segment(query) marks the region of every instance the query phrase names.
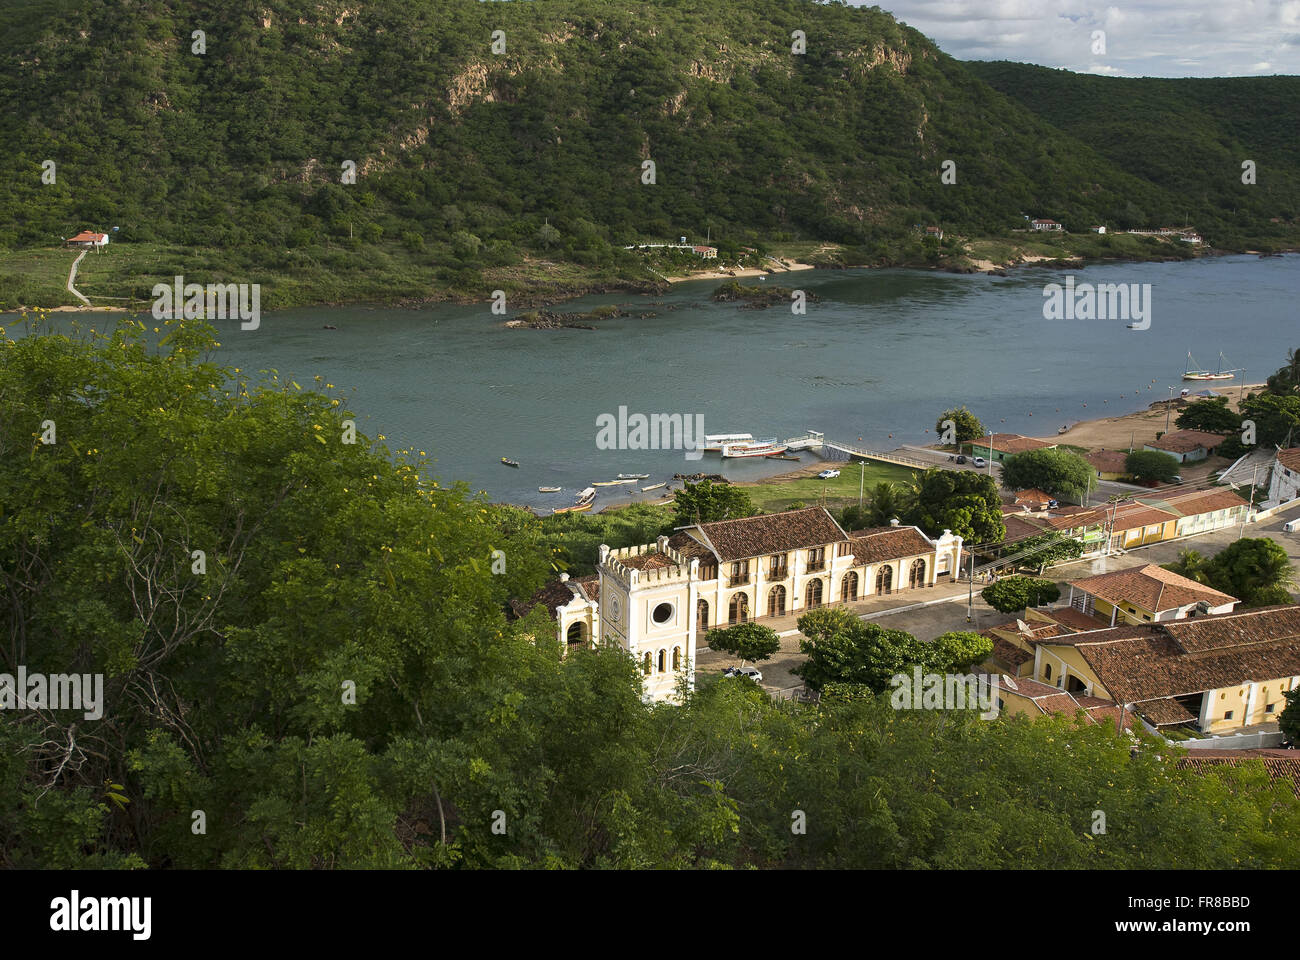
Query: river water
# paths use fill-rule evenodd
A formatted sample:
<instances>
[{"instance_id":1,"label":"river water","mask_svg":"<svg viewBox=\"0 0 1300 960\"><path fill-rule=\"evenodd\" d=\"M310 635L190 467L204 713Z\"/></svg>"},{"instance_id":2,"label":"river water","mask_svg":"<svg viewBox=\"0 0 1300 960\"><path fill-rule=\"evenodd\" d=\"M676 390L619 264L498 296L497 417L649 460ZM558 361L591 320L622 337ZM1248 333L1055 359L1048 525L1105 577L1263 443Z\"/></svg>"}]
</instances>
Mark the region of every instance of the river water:
<instances>
[{"instance_id":1,"label":"river water","mask_svg":"<svg viewBox=\"0 0 1300 960\"><path fill-rule=\"evenodd\" d=\"M686 460L682 451L598 449L597 418L606 413L701 415L707 433L746 432L785 439L815 428L834 438L883 448L934 441L935 416L949 406L965 404L995 430L1049 436L1063 423L1129 412L1169 395L1169 388L1216 386L1181 382L1189 349L1201 365L1214 369L1222 350L1230 366L1245 368L1231 384L1262 380L1284 362L1287 348L1300 346L1300 257L1232 256L1171 263L1110 263L1074 271L1077 283L1151 284L1151 328L1131 331L1123 320L1045 320L1043 286L1066 278L1060 270L1018 268L1006 278L909 270L806 271L767 279L817 295L802 317L784 306L753 310L709 301L717 281L689 281L658 297L616 294L583 298L556 309L585 311L606 303L657 317L596 320L597 330L513 330L484 305L401 309L371 306L301 308L265 314L257 331L240 331L237 321L216 321L222 343L217 360L249 370L272 368L305 384L316 374L351 393L362 431L385 434L391 447L412 446L433 455L440 481L462 480L500 500L546 508L570 503L575 490L623 472L649 473L653 484L679 472L719 472L741 480L787 471L796 464L780 461ZM607 488L597 506L629 496L627 488ZM562 494L538 494L539 485L563 486ZM521 462L517 470L501 465L503 455Z\"/></svg>"}]
</instances>

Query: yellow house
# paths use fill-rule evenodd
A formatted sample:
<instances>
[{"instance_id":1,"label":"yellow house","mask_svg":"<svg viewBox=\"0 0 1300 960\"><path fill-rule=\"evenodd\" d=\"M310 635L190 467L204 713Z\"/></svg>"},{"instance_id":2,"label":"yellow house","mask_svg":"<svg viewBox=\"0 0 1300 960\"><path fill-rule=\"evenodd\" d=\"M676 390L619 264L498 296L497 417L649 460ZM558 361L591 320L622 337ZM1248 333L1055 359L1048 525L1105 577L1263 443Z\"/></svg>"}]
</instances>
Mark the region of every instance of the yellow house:
<instances>
[{"instance_id":1,"label":"yellow house","mask_svg":"<svg viewBox=\"0 0 1300 960\"><path fill-rule=\"evenodd\" d=\"M1187 727L1210 735L1273 724L1285 705L1284 694L1300 685L1300 604L1138 624L1129 624L1052 639L1036 644L1033 678L1071 693L1107 700L1138 714L1153 728Z\"/></svg>"},{"instance_id":2,"label":"yellow house","mask_svg":"<svg viewBox=\"0 0 1300 960\"><path fill-rule=\"evenodd\" d=\"M1199 613L1217 614L1231 612L1239 601L1235 598L1155 565L1147 565L1069 581L1069 605L1088 615L1106 619L1112 627L1118 622L1139 623L1179 619Z\"/></svg>"}]
</instances>

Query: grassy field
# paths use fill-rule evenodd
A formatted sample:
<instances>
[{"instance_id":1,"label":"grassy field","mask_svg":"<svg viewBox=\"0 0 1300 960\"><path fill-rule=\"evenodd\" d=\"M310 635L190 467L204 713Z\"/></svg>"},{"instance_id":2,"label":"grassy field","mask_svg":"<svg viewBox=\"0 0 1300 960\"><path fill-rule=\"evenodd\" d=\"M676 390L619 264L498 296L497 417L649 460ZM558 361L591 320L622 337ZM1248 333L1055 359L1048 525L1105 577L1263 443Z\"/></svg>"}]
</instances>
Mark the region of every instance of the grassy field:
<instances>
[{"instance_id":1,"label":"grassy field","mask_svg":"<svg viewBox=\"0 0 1300 960\"><path fill-rule=\"evenodd\" d=\"M11 309L19 305L34 305L50 307L80 302L65 289L68 273L79 252L61 248L53 249L30 249L0 254L0 309Z\"/></svg>"},{"instance_id":2,"label":"grassy field","mask_svg":"<svg viewBox=\"0 0 1300 960\"><path fill-rule=\"evenodd\" d=\"M814 476L785 480L769 480L757 485L744 487L756 506L767 512L776 512L788 509L792 503L801 502L808 506L822 504L824 495L826 506L834 512L848 505L858 503L860 472L867 492L874 484L884 481L909 482L914 471L910 468L883 463L867 461L864 468L859 466L862 461L841 465L840 478L821 480Z\"/></svg>"}]
</instances>

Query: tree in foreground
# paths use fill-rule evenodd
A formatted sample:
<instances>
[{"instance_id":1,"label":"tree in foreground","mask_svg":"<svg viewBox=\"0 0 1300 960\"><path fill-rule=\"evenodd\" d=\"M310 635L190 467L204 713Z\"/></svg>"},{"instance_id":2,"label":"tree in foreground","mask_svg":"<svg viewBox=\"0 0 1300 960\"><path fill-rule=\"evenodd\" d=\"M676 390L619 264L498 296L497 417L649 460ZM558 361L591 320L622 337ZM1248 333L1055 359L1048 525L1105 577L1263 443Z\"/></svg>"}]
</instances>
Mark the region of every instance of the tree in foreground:
<instances>
[{"instance_id":1,"label":"tree in foreground","mask_svg":"<svg viewBox=\"0 0 1300 960\"><path fill-rule=\"evenodd\" d=\"M1027 451L1007 457L1002 466L1001 482L1004 488L1011 491L1037 489L1056 497L1067 497L1080 501L1095 485L1095 470L1086 460L1072 452L1056 448Z\"/></svg>"},{"instance_id":2,"label":"tree in foreground","mask_svg":"<svg viewBox=\"0 0 1300 960\"><path fill-rule=\"evenodd\" d=\"M954 437L957 445L970 441L979 439L987 434L984 426L977 416L969 411L964 405L958 408L953 408L945 411L939 415L935 427L936 431L942 439L946 429L945 422L952 421L954 428Z\"/></svg>"},{"instance_id":3,"label":"tree in foreground","mask_svg":"<svg viewBox=\"0 0 1300 960\"><path fill-rule=\"evenodd\" d=\"M1052 580L1019 576L1012 576L1001 579L980 591L982 599L999 612L1006 613L1022 612L1032 606L1040 606L1054 602L1060 598L1060 589Z\"/></svg>"},{"instance_id":4,"label":"tree in foreground","mask_svg":"<svg viewBox=\"0 0 1300 960\"><path fill-rule=\"evenodd\" d=\"M945 528L969 542L978 543L998 542L1004 539L1006 531L996 484L992 477L972 471L956 471L933 468L925 471L915 482L915 489L907 513L907 522L918 526L932 537L940 535Z\"/></svg>"},{"instance_id":5,"label":"tree in foreground","mask_svg":"<svg viewBox=\"0 0 1300 960\"><path fill-rule=\"evenodd\" d=\"M1128 475L1139 481L1151 481L1170 482L1179 474L1181 467L1177 458L1165 452L1140 450L1128 453L1125 459L1125 470Z\"/></svg>"},{"instance_id":6,"label":"tree in foreground","mask_svg":"<svg viewBox=\"0 0 1300 960\"><path fill-rule=\"evenodd\" d=\"M676 493L674 503L676 526L684 526L747 517L758 513L748 494L744 489L725 483L720 483L707 479L696 482L686 481L682 489Z\"/></svg>"},{"instance_id":7,"label":"tree in foreground","mask_svg":"<svg viewBox=\"0 0 1300 960\"><path fill-rule=\"evenodd\" d=\"M780 636L768 626L752 622L745 622L722 628L715 628L708 631L705 636L705 642L711 649L728 653L739 658L743 667L746 661L760 662L768 659L780 649Z\"/></svg>"},{"instance_id":8,"label":"tree in foreground","mask_svg":"<svg viewBox=\"0 0 1300 960\"><path fill-rule=\"evenodd\" d=\"M1243 417L1229 409L1227 397L1215 397L1193 401L1181 410L1175 420L1175 425L1179 430L1189 429L1215 433L1227 434L1240 431Z\"/></svg>"}]
</instances>

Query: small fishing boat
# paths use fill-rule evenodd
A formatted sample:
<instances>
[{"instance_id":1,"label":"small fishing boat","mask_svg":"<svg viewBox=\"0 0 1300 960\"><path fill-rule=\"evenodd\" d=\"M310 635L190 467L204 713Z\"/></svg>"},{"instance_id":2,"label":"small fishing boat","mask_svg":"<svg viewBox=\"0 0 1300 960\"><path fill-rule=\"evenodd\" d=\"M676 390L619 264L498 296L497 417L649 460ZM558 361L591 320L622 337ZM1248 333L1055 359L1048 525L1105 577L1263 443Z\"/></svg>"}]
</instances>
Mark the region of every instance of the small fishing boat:
<instances>
[{"instance_id":1,"label":"small fishing boat","mask_svg":"<svg viewBox=\"0 0 1300 960\"><path fill-rule=\"evenodd\" d=\"M665 487L667 482L660 482L658 483L649 485L640 488L641 492L647 492Z\"/></svg>"},{"instance_id":2,"label":"small fishing boat","mask_svg":"<svg viewBox=\"0 0 1300 960\"><path fill-rule=\"evenodd\" d=\"M502 457L500 462L504 465L511 467L517 468L520 466L519 462L514 460Z\"/></svg>"},{"instance_id":3,"label":"small fishing boat","mask_svg":"<svg viewBox=\"0 0 1300 960\"><path fill-rule=\"evenodd\" d=\"M621 473L617 475L619 480L639 480L648 479L649 475L647 474L627 474Z\"/></svg>"},{"instance_id":4,"label":"small fishing boat","mask_svg":"<svg viewBox=\"0 0 1300 960\"><path fill-rule=\"evenodd\" d=\"M607 481L599 481L593 482L593 486L597 487L618 485L631 484L638 482L634 479L617 479L619 480Z\"/></svg>"},{"instance_id":5,"label":"small fishing boat","mask_svg":"<svg viewBox=\"0 0 1300 960\"><path fill-rule=\"evenodd\" d=\"M573 512L586 512L592 510L592 504L589 500L588 502L576 504L568 507L554 508L552 514L563 514Z\"/></svg>"},{"instance_id":6,"label":"small fishing boat","mask_svg":"<svg viewBox=\"0 0 1300 960\"><path fill-rule=\"evenodd\" d=\"M1064 434L1068 432L1069 427L1064 425L1058 429L1058 434Z\"/></svg>"},{"instance_id":7,"label":"small fishing boat","mask_svg":"<svg viewBox=\"0 0 1300 960\"><path fill-rule=\"evenodd\" d=\"M538 492L543 493L552 493L561 492L562 487L556 486L538 486Z\"/></svg>"},{"instance_id":8,"label":"small fishing boat","mask_svg":"<svg viewBox=\"0 0 1300 960\"><path fill-rule=\"evenodd\" d=\"M775 460L792 461L796 462L800 461L800 457L786 454L770 454L765 458Z\"/></svg>"}]
</instances>

